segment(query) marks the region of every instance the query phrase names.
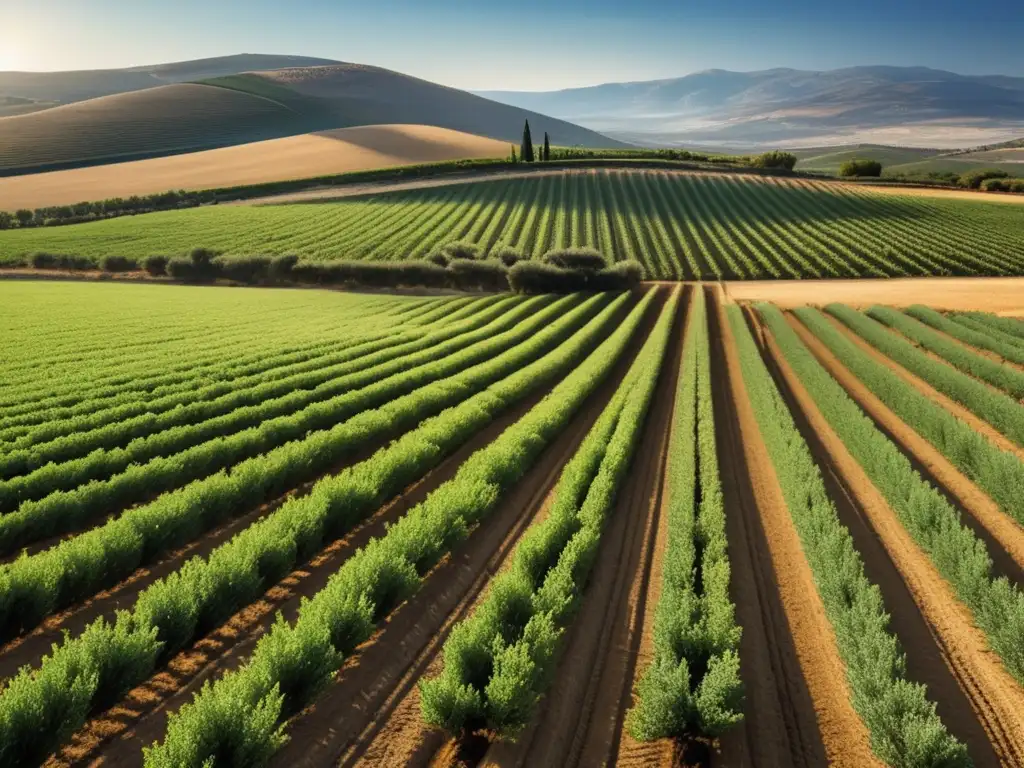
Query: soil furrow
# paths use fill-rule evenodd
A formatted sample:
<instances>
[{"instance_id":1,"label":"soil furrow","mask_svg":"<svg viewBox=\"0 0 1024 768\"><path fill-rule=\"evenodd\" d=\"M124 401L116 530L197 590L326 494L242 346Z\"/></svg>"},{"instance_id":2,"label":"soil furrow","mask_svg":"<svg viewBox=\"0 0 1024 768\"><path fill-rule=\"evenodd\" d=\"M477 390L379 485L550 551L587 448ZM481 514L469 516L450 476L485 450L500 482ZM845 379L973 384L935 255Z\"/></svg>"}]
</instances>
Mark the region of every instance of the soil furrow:
<instances>
[{"instance_id":1,"label":"soil furrow","mask_svg":"<svg viewBox=\"0 0 1024 768\"><path fill-rule=\"evenodd\" d=\"M736 590L737 618L742 628L741 669L747 690L747 706L743 734L723 739L722 762L731 766L861 766L879 765L870 748L867 730L851 705L844 667L836 648L833 631L822 604L746 392L737 350L720 301L714 302L719 311L712 313L714 367L721 403L716 403L726 507L745 518L742 525L750 553L749 568L734 568L734 581L739 587L746 576L757 585ZM727 530L732 545L736 523ZM739 601L758 599L756 607Z\"/></svg>"},{"instance_id":2,"label":"soil furrow","mask_svg":"<svg viewBox=\"0 0 1024 768\"><path fill-rule=\"evenodd\" d=\"M443 644L453 626L469 614L484 594L491 577L500 570L529 524L543 515L564 463L572 456L615 391L654 324L666 295L662 291L638 330L637 343L622 359L609 377L588 400L567 429L551 445L509 498L503 501L493 517L430 574L423 588L388 620L384 628L349 661L331 686L315 703L292 721L291 741L275 758L275 765L327 766L340 761L342 765L426 764L439 753L452 754L457 746L421 720L417 682L425 675L440 673Z\"/></svg>"},{"instance_id":3,"label":"soil furrow","mask_svg":"<svg viewBox=\"0 0 1024 768\"><path fill-rule=\"evenodd\" d=\"M1024 529L1010 517L980 488L962 473L930 443L891 410L833 355L831 351L791 314L786 319L819 361L886 435L901 448L916 469L957 507L966 523L984 540L1000 574L1020 584L1024 573Z\"/></svg>"},{"instance_id":4,"label":"soil furrow","mask_svg":"<svg viewBox=\"0 0 1024 768\"><path fill-rule=\"evenodd\" d=\"M773 340L766 334L766 353L809 443L823 468L826 480L836 492L833 497L852 532L861 555L870 566L869 576L881 585L896 633L909 650L907 662L911 677L927 684L947 727L967 744L976 765L1024 766L1024 728L1018 716L1024 709L1024 690L1013 680L990 649L966 608L903 527L890 507L819 411L807 391L783 359ZM928 634L942 661L930 659ZM953 675L963 695L959 697L950 685L946 675ZM904 592L908 593L917 610L908 609ZM919 614L925 628L915 623L915 612ZM965 711L963 697L968 700L972 713ZM897 572L895 577L886 566L886 559Z\"/></svg>"},{"instance_id":5,"label":"soil furrow","mask_svg":"<svg viewBox=\"0 0 1024 768\"><path fill-rule=\"evenodd\" d=\"M595 564L578 612L563 641L558 667L549 691L527 729L516 742L495 743L484 758L484 766L588 766L615 763L626 713L632 702L631 688L649 602L648 593L663 494L664 470L683 339L679 313L644 429L626 481L619 495L614 513L601 539Z\"/></svg>"}]
</instances>

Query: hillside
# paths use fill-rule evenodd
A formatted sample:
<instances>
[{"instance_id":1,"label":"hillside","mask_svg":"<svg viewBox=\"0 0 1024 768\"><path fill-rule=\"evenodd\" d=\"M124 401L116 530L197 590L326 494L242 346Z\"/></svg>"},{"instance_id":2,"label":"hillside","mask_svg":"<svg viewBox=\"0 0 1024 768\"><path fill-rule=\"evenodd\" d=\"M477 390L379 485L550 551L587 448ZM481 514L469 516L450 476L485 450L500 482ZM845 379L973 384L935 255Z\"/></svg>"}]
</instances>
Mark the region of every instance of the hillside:
<instances>
[{"instance_id":1,"label":"hillside","mask_svg":"<svg viewBox=\"0 0 1024 768\"><path fill-rule=\"evenodd\" d=\"M299 66L312 66L335 63L328 59L299 56L256 54L235 55L122 69L51 72L0 72L0 99L6 96L62 104L175 83L225 76L257 69L265 70Z\"/></svg>"},{"instance_id":2,"label":"hillside","mask_svg":"<svg viewBox=\"0 0 1024 768\"><path fill-rule=\"evenodd\" d=\"M797 170L808 171L836 174L841 164L853 159L868 159L880 161L885 168L900 164L918 162L938 155L940 150L932 149L863 144L826 147L804 148L791 150L798 158Z\"/></svg>"},{"instance_id":3,"label":"hillside","mask_svg":"<svg viewBox=\"0 0 1024 768\"><path fill-rule=\"evenodd\" d=\"M861 143L923 145L949 148L994 143L1020 134L1024 127L1024 78L969 76L920 67L868 66L819 72L788 69L742 72L710 70L672 79L608 84L550 92L479 92L484 96L529 109L537 110L636 142L661 144L710 143L752 147L766 145L798 146Z\"/></svg>"},{"instance_id":4,"label":"hillside","mask_svg":"<svg viewBox=\"0 0 1024 768\"><path fill-rule=\"evenodd\" d=\"M153 159L53 172L0 178L0 210L71 204L85 200L157 193L172 189L203 189L301 178L418 163L470 158L503 156L507 151L506 143L432 126L404 125L381 125L342 129L244 144L236 146Z\"/></svg>"},{"instance_id":5,"label":"hillside","mask_svg":"<svg viewBox=\"0 0 1024 768\"><path fill-rule=\"evenodd\" d=\"M397 124L430 125L518 144L524 120L528 118L539 143L547 130L554 144L596 147L625 146L592 131L572 124L388 70L352 64L268 70L219 76L192 83L178 83L102 97L0 120L0 175L46 171L162 156L354 126ZM214 64L191 63L190 67L175 65L172 69L143 72L146 76L183 77L218 69Z\"/></svg>"},{"instance_id":6,"label":"hillside","mask_svg":"<svg viewBox=\"0 0 1024 768\"><path fill-rule=\"evenodd\" d=\"M94 99L0 120L0 171L41 171L94 163L112 162L260 140L304 131L305 122L302 116L278 102L232 90L197 84L176 84Z\"/></svg>"}]
</instances>

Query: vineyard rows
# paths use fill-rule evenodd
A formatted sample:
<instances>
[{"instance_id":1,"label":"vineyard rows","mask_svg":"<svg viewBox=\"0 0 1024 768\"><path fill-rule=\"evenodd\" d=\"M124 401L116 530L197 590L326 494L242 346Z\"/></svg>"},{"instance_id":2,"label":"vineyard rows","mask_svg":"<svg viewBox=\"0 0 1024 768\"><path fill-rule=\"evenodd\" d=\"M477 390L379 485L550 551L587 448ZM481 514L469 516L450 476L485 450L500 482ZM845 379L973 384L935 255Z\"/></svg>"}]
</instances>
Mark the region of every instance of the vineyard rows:
<instances>
[{"instance_id":1,"label":"vineyard rows","mask_svg":"<svg viewBox=\"0 0 1024 768\"><path fill-rule=\"evenodd\" d=\"M649 171L594 170L560 172L412 189L330 202L248 206L216 206L60 227L0 232L0 262L13 263L38 252L99 258L113 254L141 259L154 254L179 255L201 246L235 256L290 253L311 261L425 259L449 241L475 242L486 256L508 246L528 258L539 258L550 249L591 245L617 261L634 259L642 263L649 279L751 279L945 275L1004 275L1024 273L1024 209L1015 206L879 192L855 186L795 179Z\"/></svg>"},{"instance_id":2,"label":"vineyard rows","mask_svg":"<svg viewBox=\"0 0 1024 768\"><path fill-rule=\"evenodd\" d=\"M314 291L29 283L0 287L0 332L5 333L0 419L0 765L11 766L94 764L163 766L252 765L672 765L714 749L729 764L927 767L1024 764L1024 406L1020 403L1024 321L923 308L731 304L716 285L653 286L634 293L406 297ZM567 244L596 220L563 217L549 238L527 208L514 212L546 247ZM607 191L591 177L552 176L562 199L591 200ZM504 202L484 183L470 227ZM637 175L618 180L638 195L650 193Z\"/></svg>"}]
</instances>

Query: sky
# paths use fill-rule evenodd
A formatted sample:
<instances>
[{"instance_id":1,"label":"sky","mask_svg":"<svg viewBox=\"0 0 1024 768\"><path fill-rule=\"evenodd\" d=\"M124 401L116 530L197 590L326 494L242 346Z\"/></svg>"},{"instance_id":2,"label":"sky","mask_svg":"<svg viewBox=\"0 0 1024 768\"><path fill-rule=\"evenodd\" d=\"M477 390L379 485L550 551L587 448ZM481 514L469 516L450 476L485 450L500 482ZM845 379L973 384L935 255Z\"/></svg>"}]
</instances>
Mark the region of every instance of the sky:
<instances>
[{"instance_id":1,"label":"sky","mask_svg":"<svg viewBox=\"0 0 1024 768\"><path fill-rule=\"evenodd\" d=\"M868 64L929 66L969 74L1024 75L1024 2L1017 0L679 0L501 0L287 0L0 0L0 70L46 71L126 67L246 52L308 55L381 66L463 89L547 90L609 82L675 77L710 68L750 71L778 67L819 70Z\"/></svg>"}]
</instances>

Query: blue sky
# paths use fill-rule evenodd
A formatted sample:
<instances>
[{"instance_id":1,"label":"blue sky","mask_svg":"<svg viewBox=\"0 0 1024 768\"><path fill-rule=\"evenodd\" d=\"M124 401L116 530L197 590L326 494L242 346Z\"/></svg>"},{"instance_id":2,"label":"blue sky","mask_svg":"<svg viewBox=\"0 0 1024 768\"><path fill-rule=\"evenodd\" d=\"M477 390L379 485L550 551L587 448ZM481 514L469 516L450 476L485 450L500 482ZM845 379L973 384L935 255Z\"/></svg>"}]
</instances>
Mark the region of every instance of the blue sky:
<instances>
[{"instance_id":1,"label":"blue sky","mask_svg":"<svg viewBox=\"0 0 1024 768\"><path fill-rule=\"evenodd\" d=\"M47 70L119 67L243 52L303 54L383 66L460 88L541 90L614 81L673 77L708 68L751 70L782 66L817 69L868 64L923 65L966 73L1024 75L1024 3L1019 0L783 0L769 3L746 0L560 0L525 0L494 3L483 0L231 0L1 0L0 5L0 69Z\"/></svg>"}]
</instances>

